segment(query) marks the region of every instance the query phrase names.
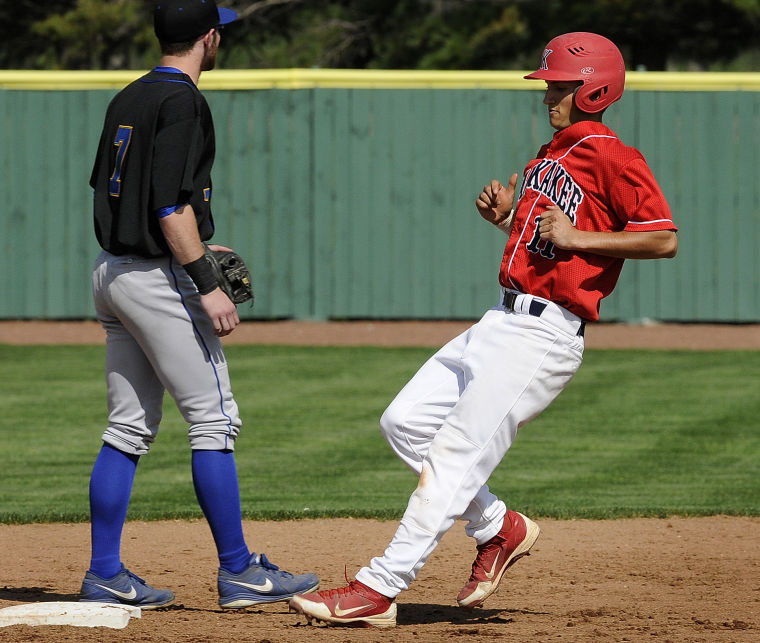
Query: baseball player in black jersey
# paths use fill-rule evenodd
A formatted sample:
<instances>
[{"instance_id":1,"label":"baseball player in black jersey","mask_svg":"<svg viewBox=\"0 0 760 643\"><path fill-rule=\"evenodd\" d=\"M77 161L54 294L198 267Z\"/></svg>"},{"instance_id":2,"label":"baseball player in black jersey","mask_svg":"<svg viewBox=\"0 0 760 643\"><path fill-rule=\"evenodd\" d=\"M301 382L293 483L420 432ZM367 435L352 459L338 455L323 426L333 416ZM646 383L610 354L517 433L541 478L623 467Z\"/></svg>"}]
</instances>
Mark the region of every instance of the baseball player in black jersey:
<instances>
[{"instance_id":1,"label":"baseball player in black jersey","mask_svg":"<svg viewBox=\"0 0 760 643\"><path fill-rule=\"evenodd\" d=\"M94 192L94 225L102 249L93 271L93 291L98 318L107 332L106 368L109 420L90 481L92 557L81 588L81 600L127 604L149 609L170 605L176 596L169 590L153 588L126 568L120 559L120 541L138 461L148 451L159 430L164 392L168 390L189 426L193 482L197 498L212 531L219 558L218 585L220 606L231 609L284 600L319 586L315 574L294 575L279 569L262 554L250 553L243 535L239 491L233 448L241 425L220 337L232 332L239 322L235 305L218 286L202 246L213 234L211 170L215 152L214 127L209 107L196 85L201 72L214 68L222 25L236 20L236 12L218 8L213 0L158 0L154 13L154 27L163 52L160 65L122 90L109 104L90 182Z\"/></svg>"}]
</instances>

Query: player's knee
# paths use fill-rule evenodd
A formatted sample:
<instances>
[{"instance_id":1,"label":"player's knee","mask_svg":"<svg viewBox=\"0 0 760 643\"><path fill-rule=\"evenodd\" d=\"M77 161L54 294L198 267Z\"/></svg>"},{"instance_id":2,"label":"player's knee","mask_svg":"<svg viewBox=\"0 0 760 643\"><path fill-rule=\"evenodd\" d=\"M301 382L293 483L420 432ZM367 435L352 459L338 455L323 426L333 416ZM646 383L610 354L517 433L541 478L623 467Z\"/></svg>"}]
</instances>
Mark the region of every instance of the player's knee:
<instances>
[{"instance_id":1,"label":"player's knee","mask_svg":"<svg viewBox=\"0 0 760 643\"><path fill-rule=\"evenodd\" d=\"M150 430L119 424L111 423L102 435L103 442L118 450L128 454L141 456L148 453L155 439L157 432L157 427Z\"/></svg>"},{"instance_id":2,"label":"player's knee","mask_svg":"<svg viewBox=\"0 0 760 643\"><path fill-rule=\"evenodd\" d=\"M380 427L382 435L387 442L392 445L397 443L403 432L403 425L405 416L398 407L397 405L391 404L385 411L381 417L380 422Z\"/></svg>"},{"instance_id":3,"label":"player's knee","mask_svg":"<svg viewBox=\"0 0 760 643\"><path fill-rule=\"evenodd\" d=\"M217 427L192 427L188 435L190 444L192 450L221 451L230 451L234 450L234 444L239 432Z\"/></svg>"},{"instance_id":4,"label":"player's knee","mask_svg":"<svg viewBox=\"0 0 760 643\"><path fill-rule=\"evenodd\" d=\"M380 431L388 444L398 454L400 449L405 452L408 450L407 427L407 422L409 418L407 407L394 403L389 406L380 418Z\"/></svg>"}]
</instances>

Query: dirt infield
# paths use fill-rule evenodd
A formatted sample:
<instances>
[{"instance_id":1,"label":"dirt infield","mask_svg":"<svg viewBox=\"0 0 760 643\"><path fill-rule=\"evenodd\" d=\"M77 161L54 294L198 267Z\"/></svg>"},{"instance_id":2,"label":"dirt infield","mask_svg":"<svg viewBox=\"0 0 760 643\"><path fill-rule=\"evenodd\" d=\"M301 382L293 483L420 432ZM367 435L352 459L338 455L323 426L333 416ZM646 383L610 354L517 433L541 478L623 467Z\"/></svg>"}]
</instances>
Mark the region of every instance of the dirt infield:
<instances>
[{"instance_id":1,"label":"dirt infield","mask_svg":"<svg viewBox=\"0 0 760 643\"><path fill-rule=\"evenodd\" d=\"M455 596L467 578L475 549L459 525L448 532L413 586L398 599L398 627L391 631L351 630L311 624L281 603L229 614L216 605L215 558L209 530L203 522L128 523L123 540L124 560L153 584L174 589L178 600L174 610L145 612L123 630L16 626L0 629L1 641L53 641L57 642L138 641L173 642L206 641L275 642L378 641L438 643L447 639L480 643L501 637L514 641L570 641L747 642L760 640L760 519L715 517L603 521L538 521L543 532L531 555L511 568L499 592L477 610L469 613L456 607ZM248 543L292 571L316 571L325 587L344 584L344 567L350 576L372 556L382 553L397 523L342 519L244 524ZM0 526L2 573L0 607L22 602L75 600L87 562L88 526L81 524Z\"/></svg>"},{"instance_id":2,"label":"dirt infield","mask_svg":"<svg viewBox=\"0 0 760 643\"><path fill-rule=\"evenodd\" d=\"M264 322L243 322L224 342L228 344L350 345L403 346L440 346L467 328L472 321L341 321L321 322L287 321L268 321ZM760 349L760 325L672 324L631 325L625 324L593 324L586 329L586 348L640 348L697 350ZM0 344L96 344L104 342L104 332L98 323L93 321L78 322L72 321L49 322L45 321L0 321Z\"/></svg>"},{"instance_id":3,"label":"dirt infield","mask_svg":"<svg viewBox=\"0 0 760 643\"><path fill-rule=\"evenodd\" d=\"M117 641L191 642L202 641L281 642L437 642L445 640L480 643L502 637L517 641L576 641L748 642L760 640L760 518L714 516L706 518L635 519L610 521L538 521L543 532L531 555L511 568L499 592L480 609L469 613L456 607L455 596L468 577L475 547L458 525L447 534L410 590L399 597L398 627L389 631L342 629L310 624L281 603L237 612L222 612L216 604L216 561L210 531L204 522L129 522L126 527L122 547L125 563L156 586L173 588L178 604L164 611L145 612L122 630L53 626L0 628L0 642L31 641L82 642ZM75 600L88 561L89 527L83 524L0 526L0 608L21 603ZM397 522L343 519L288 522L245 522L248 544L291 571L315 571L326 588L344 583L344 569L350 577L373 556L382 553L396 527ZM296 344L439 345L468 326L463 322L385 322L331 323L268 322L243 324L226 342ZM649 326L595 325L587 334L588 348L760 349L760 326ZM33 344L101 343L103 334L96 323L0 322L0 343Z\"/></svg>"}]
</instances>

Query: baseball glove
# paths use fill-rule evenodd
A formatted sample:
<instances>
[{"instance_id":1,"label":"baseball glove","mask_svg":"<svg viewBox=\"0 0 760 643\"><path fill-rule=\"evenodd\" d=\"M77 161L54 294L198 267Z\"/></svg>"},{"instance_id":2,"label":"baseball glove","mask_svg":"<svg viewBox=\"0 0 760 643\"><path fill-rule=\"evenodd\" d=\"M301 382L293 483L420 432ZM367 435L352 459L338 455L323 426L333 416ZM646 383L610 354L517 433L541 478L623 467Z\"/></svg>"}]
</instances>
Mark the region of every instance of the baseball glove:
<instances>
[{"instance_id":1,"label":"baseball glove","mask_svg":"<svg viewBox=\"0 0 760 643\"><path fill-rule=\"evenodd\" d=\"M211 250L205 243L205 254L220 287L235 305L251 300L253 306L254 296L250 272L243 260L236 252Z\"/></svg>"}]
</instances>

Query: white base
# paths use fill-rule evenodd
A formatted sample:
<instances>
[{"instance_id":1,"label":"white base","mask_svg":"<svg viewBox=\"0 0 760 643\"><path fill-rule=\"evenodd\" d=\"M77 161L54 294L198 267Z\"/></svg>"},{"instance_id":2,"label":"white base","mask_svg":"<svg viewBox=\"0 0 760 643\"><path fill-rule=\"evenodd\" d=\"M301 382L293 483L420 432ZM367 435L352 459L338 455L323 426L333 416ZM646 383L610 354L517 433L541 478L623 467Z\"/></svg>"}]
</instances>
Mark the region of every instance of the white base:
<instances>
[{"instance_id":1,"label":"white base","mask_svg":"<svg viewBox=\"0 0 760 643\"><path fill-rule=\"evenodd\" d=\"M12 606L0 609L0 627L15 625L67 625L85 627L107 627L115 629L124 629L131 618L141 618L141 608L127 605L92 602L39 602Z\"/></svg>"}]
</instances>

